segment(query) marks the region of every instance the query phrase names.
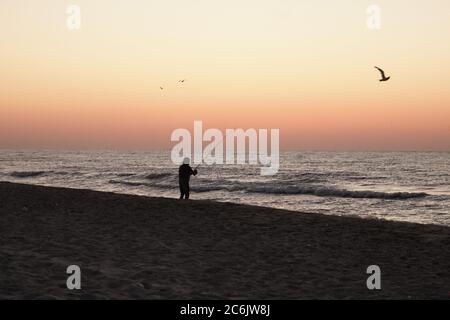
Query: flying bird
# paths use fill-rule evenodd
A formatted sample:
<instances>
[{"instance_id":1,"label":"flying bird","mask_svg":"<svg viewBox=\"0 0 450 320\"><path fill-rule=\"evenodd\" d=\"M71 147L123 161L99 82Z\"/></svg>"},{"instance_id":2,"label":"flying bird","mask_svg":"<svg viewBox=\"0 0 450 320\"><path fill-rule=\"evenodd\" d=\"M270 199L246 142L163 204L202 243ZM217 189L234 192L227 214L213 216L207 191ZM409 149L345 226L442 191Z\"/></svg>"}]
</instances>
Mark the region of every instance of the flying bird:
<instances>
[{"instance_id":1,"label":"flying bird","mask_svg":"<svg viewBox=\"0 0 450 320\"><path fill-rule=\"evenodd\" d=\"M188 79L181 79L183 80L179 80L179 83L183 83Z\"/></svg>"},{"instance_id":2,"label":"flying bird","mask_svg":"<svg viewBox=\"0 0 450 320\"><path fill-rule=\"evenodd\" d=\"M163 90L165 88L161 87L160 86L160 90Z\"/></svg>"},{"instance_id":3,"label":"flying bird","mask_svg":"<svg viewBox=\"0 0 450 320\"><path fill-rule=\"evenodd\" d=\"M376 69L381 73L381 77L383 77L378 81L383 82L388 81L390 79L390 75L389 77L386 77L385 72L380 68L375 66Z\"/></svg>"}]
</instances>

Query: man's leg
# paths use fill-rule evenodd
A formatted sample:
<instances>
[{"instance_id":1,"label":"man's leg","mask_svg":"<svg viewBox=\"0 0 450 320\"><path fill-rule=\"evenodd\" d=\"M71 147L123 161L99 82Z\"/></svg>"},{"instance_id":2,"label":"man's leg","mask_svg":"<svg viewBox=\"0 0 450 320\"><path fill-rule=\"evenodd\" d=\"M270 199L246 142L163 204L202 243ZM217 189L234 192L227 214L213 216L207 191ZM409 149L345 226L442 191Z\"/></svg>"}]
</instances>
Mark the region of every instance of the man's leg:
<instances>
[{"instance_id":1,"label":"man's leg","mask_svg":"<svg viewBox=\"0 0 450 320\"><path fill-rule=\"evenodd\" d=\"M180 185L181 197L180 199L188 199L189 197L189 187L188 183L183 181Z\"/></svg>"},{"instance_id":2,"label":"man's leg","mask_svg":"<svg viewBox=\"0 0 450 320\"><path fill-rule=\"evenodd\" d=\"M187 183L185 194L186 195L185 199L189 199L190 191L189 183L188 185Z\"/></svg>"},{"instance_id":3,"label":"man's leg","mask_svg":"<svg viewBox=\"0 0 450 320\"><path fill-rule=\"evenodd\" d=\"M183 199L185 194L183 187L183 186L180 182L179 186L180 192L180 199Z\"/></svg>"}]
</instances>

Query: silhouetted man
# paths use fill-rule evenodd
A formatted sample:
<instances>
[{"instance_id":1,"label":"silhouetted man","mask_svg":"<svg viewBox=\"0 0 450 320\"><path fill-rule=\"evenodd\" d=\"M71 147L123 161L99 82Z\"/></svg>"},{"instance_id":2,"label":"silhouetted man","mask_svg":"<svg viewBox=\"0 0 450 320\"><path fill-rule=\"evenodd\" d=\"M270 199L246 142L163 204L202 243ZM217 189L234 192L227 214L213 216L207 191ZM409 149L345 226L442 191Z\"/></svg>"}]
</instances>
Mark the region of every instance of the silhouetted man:
<instances>
[{"instance_id":1,"label":"silhouetted man","mask_svg":"<svg viewBox=\"0 0 450 320\"><path fill-rule=\"evenodd\" d=\"M180 195L180 199L189 199L189 194L190 190L189 186L190 176L193 175L197 175L197 170L193 170L190 166L190 160L189 158L185 158L182 165L179 168L179 179Z\"/></svg>"}]
</instances>

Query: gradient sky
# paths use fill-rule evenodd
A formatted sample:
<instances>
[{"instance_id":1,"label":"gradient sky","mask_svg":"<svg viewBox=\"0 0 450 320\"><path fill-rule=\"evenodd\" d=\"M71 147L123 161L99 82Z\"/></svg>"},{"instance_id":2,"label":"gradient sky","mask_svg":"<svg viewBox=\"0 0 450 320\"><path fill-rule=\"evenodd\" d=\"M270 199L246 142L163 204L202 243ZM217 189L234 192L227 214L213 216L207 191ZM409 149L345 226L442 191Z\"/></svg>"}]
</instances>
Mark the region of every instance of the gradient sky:
<instances>
[{"instance_id":1,"label":"gradient sky","mask_svg":"<svg viewBox=\"0 0 450 320\"><path fill-rule=\"evenodd\" d=\"M170 135L175 128L192 128L194 120L203 120L205 128L280 128L282 149L381 150L450 150L450 0L339 0L120 0L38 0L0 0L0 148L171 148ZM71 4L80 5L82 12L82 30L73 32L66 28L66 7ZM377 3L382 8L382 27L380 31L368 30L366 8ZM379 83L374 64L382 67L393 77L388 83ZM183 86L176 83L182 78L189 79Z\"/></svg>"}]
</instances>

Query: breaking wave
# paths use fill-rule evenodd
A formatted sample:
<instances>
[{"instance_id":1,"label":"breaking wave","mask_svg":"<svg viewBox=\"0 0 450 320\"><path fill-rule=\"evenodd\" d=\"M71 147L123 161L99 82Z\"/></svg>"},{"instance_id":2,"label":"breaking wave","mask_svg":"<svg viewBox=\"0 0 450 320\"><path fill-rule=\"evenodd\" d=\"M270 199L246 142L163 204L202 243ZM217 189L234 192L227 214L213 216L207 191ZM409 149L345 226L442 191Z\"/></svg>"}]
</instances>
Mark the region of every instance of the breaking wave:
<instances>
[{"instance_id":1,"label":"breaking wave","mask_svg":"<svg viewBox=\"0 0 450 320\"><path fill-rule=\"evenodd\" d=\"M405 199L420 198L428 196L428 193L400 192L381 192L366 190L349 190L332 187L317 185L309 185L305 184L299 185L291 185L277 186L266 184L243 183L231 182L225 180L215 181L205 179L191 185L191 190L195 192L203 192L220 191L253 193L283 195L310 195L322 197L360 198L373 199L385 199L400 200ZM155 181L151 182L111 180L109 182L115 184L121 184L131 186L144 186L162 189L170 189L177 188L176 181ZM161 174L157 177L152 175L154 180L163 178L172 175L168 174Z\"/></svg>"},{"instance_id":2,"label":"breaking wave","mask_svg":"<svg viewBox=\"0 0 450 320\"><path fill-rule=\"evenodd\" d=\"M155 174L150 174L145 177L148 180L157 180L172 176L174 176L173 174L169 173L153 173Z\"/></svg>"},{"instance_id":3,"label":"breaking wave","mask_svg":"<svg viewBox=\"0 0 450 320\"><path fill-rule=\"evenodd\" d=\"M41 176L47 173L46 171L16 171L11 173L11 176L17 178L21 178L34 177Z\"/></svg>"},{"instance_id":4,"label":"breaking wave","mask_svg":"<svg viewBox=\"0 0 450 320\"><path fill-rule=\"evenodd\" d=\"M118 173L117 176L122 177L128 177L133 176L136 174L132 173Z\"/></svg>"},{"instance_id":5,"label":"breaking wave","mask_svg":"<svg viewBox=\"0 0 450 320\"><path fill-rule=\"evenodd\" d=\"M386 192L380 192L364 190L358 191L354 191L330 187L320 186L304 186L282 186L278 187L268 186L253 186L245 189L246 192L275 194L293 194L291 195L299 194L312 195L326 197L358 198L381 199L403 199L420 198L429 195L425 193L395 192L390 193Z\"/></svg>"},{"instance_id":6,"label":"breaking wave","mask_svg":"<svg viewBox=\"0 0 450 320\"><path fill-rule=\"evenodd\" d=\"M114 180L109 180L109 183L112 184L119 184L131 186L154 186L150 184L149 183L141 182L124 181Z\"/></svg>"}]
</instances>

